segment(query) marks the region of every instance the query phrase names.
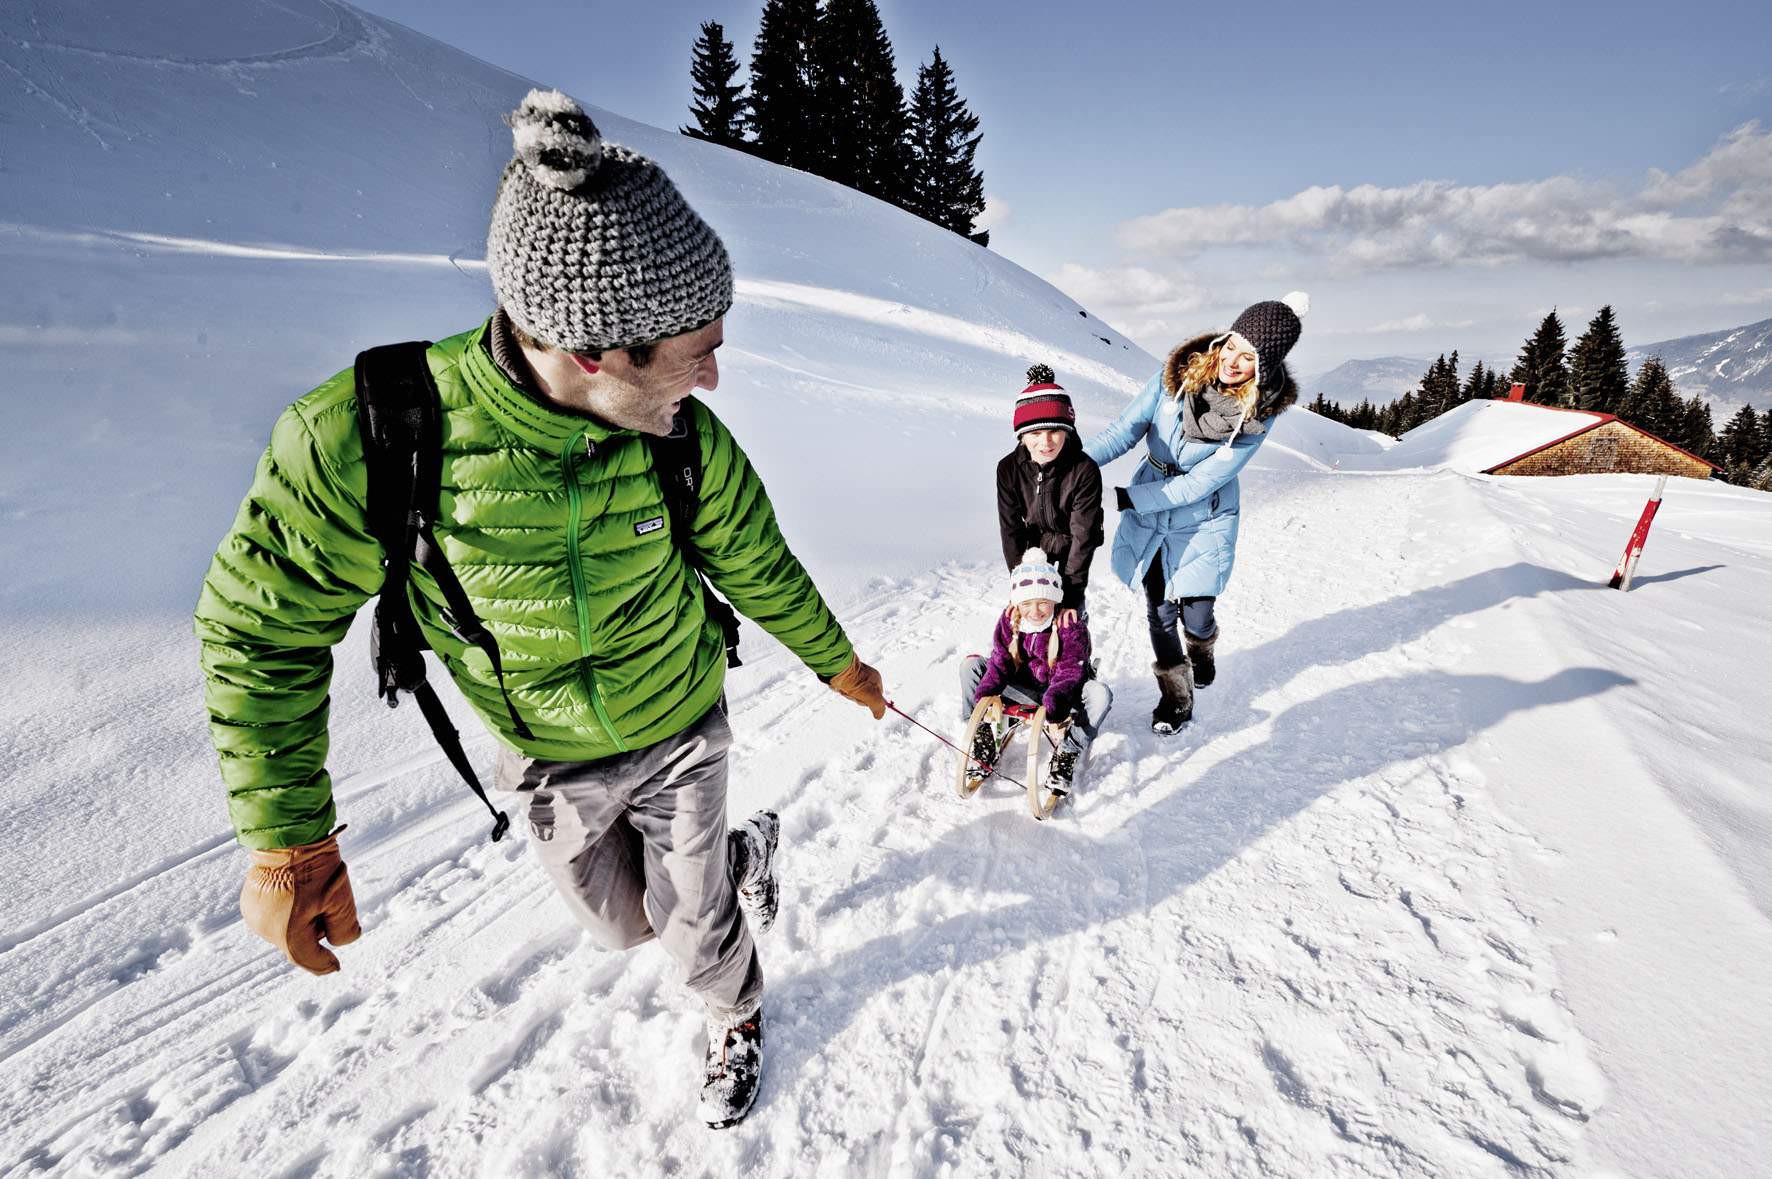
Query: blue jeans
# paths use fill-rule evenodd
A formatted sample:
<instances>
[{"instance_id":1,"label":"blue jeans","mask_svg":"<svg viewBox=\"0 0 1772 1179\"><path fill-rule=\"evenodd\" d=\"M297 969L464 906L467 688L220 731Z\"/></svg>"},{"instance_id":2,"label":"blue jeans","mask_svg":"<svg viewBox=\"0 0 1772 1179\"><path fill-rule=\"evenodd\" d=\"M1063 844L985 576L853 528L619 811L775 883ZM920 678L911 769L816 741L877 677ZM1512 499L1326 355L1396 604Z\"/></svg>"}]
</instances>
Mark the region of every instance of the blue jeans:
<instances>
[{"instance_id":1,"label":"blue jeans","mask_svg":"<svg viewBox=\"0 0 1772 1179\"><path fill-rule=\"evenodd\" d=\"M1191 637L1202 640L1213 638L1217 629L1214 615L1215 597L1192 597L1172 601L1166 598L1160 550L1152 559L1143 582L1147 600L1147 614L1154 659L1159 666L1170 667L1186 662L1187 657L1178 625Z\"/></svg>"},{"instance_id":2,"label":"blue jeans","mask_svg":"<svg viewBox=\"0 0 1772 1179\"><path fill-rule=\"evenodd\" d=\"M1079 708L1059 747L1076 754L1080 762L1097 735L1112 706L1112 691L1099 680L1091 678L1083 684ZM960 671L962 718L969 720L977 701L977 690L987 666L986 657L974 655L965 660ZM1042 704L1043 690L1031 675L1024 674L1006 684L1001 695L1005 701L1037 708Z\"/></svg>"}]
</instances>

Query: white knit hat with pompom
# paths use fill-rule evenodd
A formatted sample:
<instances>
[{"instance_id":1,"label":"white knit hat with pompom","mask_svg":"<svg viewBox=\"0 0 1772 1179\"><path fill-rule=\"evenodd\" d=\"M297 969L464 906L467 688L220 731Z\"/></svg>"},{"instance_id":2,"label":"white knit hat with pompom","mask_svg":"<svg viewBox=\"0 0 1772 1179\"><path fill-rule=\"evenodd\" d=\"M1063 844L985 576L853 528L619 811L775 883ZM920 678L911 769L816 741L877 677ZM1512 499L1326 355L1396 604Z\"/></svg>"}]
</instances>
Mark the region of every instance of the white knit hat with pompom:
<instances>
[{"instance_id":1,"label":"white knit hat with pompom","mask_svg":"<svg viewBox=\"0 0 1772 1179\"><path fill-rule=\"evenodd\" d=\"M1027 601L1044 599L1056 603L1063 602L1062 577L1042 549L1036 547L1026 550L1019 565L1011 572L1009 580L1009 597L1012 605L1019 605Z\"/></svg>"}]
</instances>

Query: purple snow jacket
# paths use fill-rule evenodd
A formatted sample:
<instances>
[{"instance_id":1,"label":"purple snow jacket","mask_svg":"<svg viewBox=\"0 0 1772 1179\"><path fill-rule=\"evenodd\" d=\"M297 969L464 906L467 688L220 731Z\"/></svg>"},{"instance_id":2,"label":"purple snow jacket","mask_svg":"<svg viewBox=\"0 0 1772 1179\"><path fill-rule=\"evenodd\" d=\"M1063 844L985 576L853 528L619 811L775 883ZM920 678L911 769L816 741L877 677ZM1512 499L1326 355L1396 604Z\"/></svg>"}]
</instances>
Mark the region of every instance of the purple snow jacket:
<instances>
[{"instance_id":1,"label":"purple snow jacket","mask_svg":"<svg viewBox=\"0 0 1772 1179\"><path fill-rule=\"evenodd\" d=\"M1056 621L1044 631L1021 635L1022 662L1018 665L1011 658L1009 647L1013 634L1009 617L1005 614L999 618L994 634L992 648L976 697L999 695L1010 682L1040 689L1049 722L1067 719L1075 713L1088 672L1090 641L1086 626L1080 621L1069 626L1060 626ZM1056 663L1048 667L1047 646L1055 637L1059 645Z\"/></svg>"}]
</instances>

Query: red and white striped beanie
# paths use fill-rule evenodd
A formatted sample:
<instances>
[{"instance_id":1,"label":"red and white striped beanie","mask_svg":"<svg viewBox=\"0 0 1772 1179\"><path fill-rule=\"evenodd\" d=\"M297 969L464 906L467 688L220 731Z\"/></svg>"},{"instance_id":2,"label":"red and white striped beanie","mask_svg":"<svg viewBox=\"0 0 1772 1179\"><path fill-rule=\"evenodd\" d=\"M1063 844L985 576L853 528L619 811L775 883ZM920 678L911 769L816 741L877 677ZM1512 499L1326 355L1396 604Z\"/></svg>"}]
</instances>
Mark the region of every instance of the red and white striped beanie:
<instances>
[{"instance_id":1,"label":"red and white striped beanie","mask_svg":"<svg viewBox=\"0 0 1772 1179\"><path fill-rule=\"evenodd\" d=\"M1049 365L1035 364L1027 370L1028 385L1018 397L1013 417L1013 425L1018 438L1029 431L1058 428L1075 431L1075 412L1068 394L1055 381L1055 374Z\"/></svg>"}]
</instances>

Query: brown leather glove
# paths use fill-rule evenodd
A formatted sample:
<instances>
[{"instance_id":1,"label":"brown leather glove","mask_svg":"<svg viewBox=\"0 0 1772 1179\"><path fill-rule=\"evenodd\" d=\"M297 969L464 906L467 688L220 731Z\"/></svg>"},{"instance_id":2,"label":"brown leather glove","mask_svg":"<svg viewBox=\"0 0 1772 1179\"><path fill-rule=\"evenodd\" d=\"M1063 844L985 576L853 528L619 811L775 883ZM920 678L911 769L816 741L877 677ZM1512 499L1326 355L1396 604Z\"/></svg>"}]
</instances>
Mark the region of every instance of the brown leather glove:
<instances>
[{"instance_id":1,"label":"brown leather glove","mask_svg":"<svg viewBox=\"0 0 1772 1179\"><path fill-rule=\"evenodd\" d=\"M341 968L337 957L318 942L324 936L336 946L355 942L361 934L348 875L338 850L336 832L321 841L293 848L249 851L252 862L240 895L240 911L249 928L285 953L290 962L314 974L329 974Z\"/></svg>"},{"instance_id":2,"label":"brown leather glove","mask_svg":"<svg viewBox=\"0 0 1772 1179\"><path fill-rule=\"evenodd\" d=\"M883 693L883 681L879 672L855 656L849 666L828 681L831 688L847 698L868 708L877 720L883 718L886 708L886 700Z\"/></svg>"}]
</instances>

